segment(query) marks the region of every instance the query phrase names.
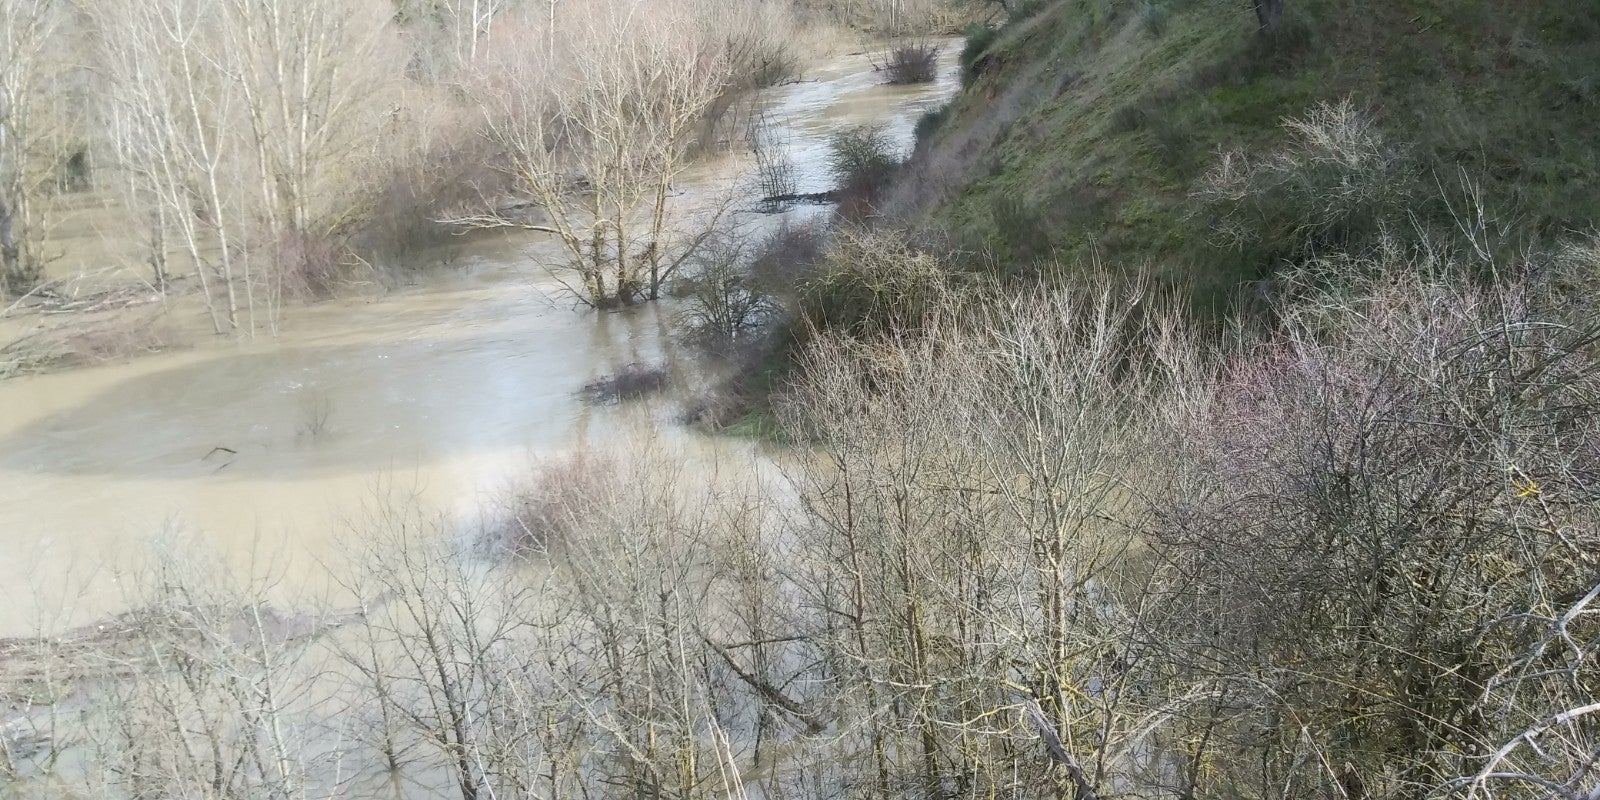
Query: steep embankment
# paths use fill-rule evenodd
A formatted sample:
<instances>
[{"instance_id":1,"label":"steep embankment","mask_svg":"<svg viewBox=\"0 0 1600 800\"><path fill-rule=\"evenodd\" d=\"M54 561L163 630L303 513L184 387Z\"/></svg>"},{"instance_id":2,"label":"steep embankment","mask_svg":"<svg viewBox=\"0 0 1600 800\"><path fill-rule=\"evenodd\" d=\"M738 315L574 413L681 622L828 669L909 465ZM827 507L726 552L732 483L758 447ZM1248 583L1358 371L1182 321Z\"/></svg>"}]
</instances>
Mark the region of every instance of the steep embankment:
<instances>
[{"instance_id":1,"label":"steep embankment","mask_svg":"<svg viewBox=\"0 0 1600 800\"><path fill-rule=\"evenodd\" d=\"M1486 209L1495 247L1512 254L1594 226L1600 205L1600 5L1549 0L1410 0L1352 5L1331 0L1289 0L1278 31L1262 34L1245 0L1055 0L1004 26L987 44L976 36L967 88L944 115L926 120L916 162L898 189L896 210L928 228L945 231L963 249L994 254L986 262L1008 271L1024 270L1046 255L1071 266L1095 257L1119 268L1147 266L1166 277L1193 287L1205 305L1218 305L1240 285L1314 254L1455 229L1469 201ZM1366 129L1350 132L1363 152L1343 153L1290 185L1278 180L1246 197L1205 194L1225 153L1234 153L1235 165L1259 165L1296 143L1284 121L1345 100ZM1326 198L1356 196L1363 205L1329 216ZM1218 232L1242 224L1249 235L1225 237Z\"/></svg>"}]
</instances>

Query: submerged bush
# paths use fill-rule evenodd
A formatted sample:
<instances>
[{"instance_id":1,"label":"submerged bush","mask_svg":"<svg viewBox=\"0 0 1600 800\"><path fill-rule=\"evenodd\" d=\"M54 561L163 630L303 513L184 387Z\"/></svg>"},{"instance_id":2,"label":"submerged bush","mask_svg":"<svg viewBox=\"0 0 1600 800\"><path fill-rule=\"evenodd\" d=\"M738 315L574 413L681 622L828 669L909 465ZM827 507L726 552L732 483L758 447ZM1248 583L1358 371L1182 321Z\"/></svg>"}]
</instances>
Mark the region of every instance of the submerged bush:
<instances>
[{"instance_id":1,"label":"submerged bush","mask_svg":"<svg viewBox=\"0 0 1600 800\"><path fill-rule=\"evenodd\" d=\"M747 267L744 248L733 242L724 242L705 248L689 265L687 274L673 285L673 294L683 302L676 319L680 331L687 340L713 353L727 353L774 318L780 306L755 272Z\"/></svg>"},{"instance_id":2,"label":"submerged bush","mask_svg":"<svg viewBox=\"0 0 1600 800\"><path fill-rule=\"evenodd\" d=\"M938 46L925 43L901 44L892 49L881 68L887 75L887 82L892 85L907 85L931 82L937 79L938 57L941 51Z\"/></svg>"},{"instance_id":3,"label":"submerged bush","mask_svg":"<svg viewBox=\"0 0 1600 800\"><path fill-rule=\"evenodd\" d=\"M854 127L834 133L829 142L828 166L838 193L842 212L849 216L857 216L860 206L869 206L886 187L901 163L884 127L867 125Z\"/></svg>"},{"instance_id":4,"label":"submerged bush","mask_svg":"<svg viewBox=\"0 0 1600 800\"><path fill-rule=\"evenodd\" d=\"M828 230L821 221L793 222L786 220L757 244L752 254L748 269L752 277L769 293L779 298L792 299L802 284L812 276L825 254L829 243Z\"/></svg>"},{"instance_id":5,"label":"submerged bush","mask_svg":"<svg viewBox=\"0 0 1600 800\"><path fill-rule=\"evenodd\" d=\"M752 149L756 162L757 189L764 201L777 203L796 194L798 186L798 170L790 153L788 141L780 137L763 118L757 121L755 130L751 138Z\"/></svg>"},{"instance_id":6,"label":"submerged bush","mask_svg":"<svg viewBox=\"0 0 1600 800\"><path fill-rule=\"evenodd\" d=\"M599 405L610 405L662 392L670 385L670 374L665 366L635 362L627 365L613 374L591 381L582 388L581 395L587 403Z\"/></svg>"},{"instance_id":7,"label":"submerged bush","mask_svg":"<svg viewBox=\"0 0 1600 800\"><path fill-rule=\"evenodd\" d=\"M605 454L581 450L570 455L541 463L503 499L499 515L488 524L480 534L478 545L488 555L525 557L545 553L552 548L569 544L572 532L588 523L601 506L607 493L614 488L614 477L619 465Z\"/></svg>"},{"instance_id":8,"label":"submerged bush","mask_svg":"<svg viewBox=\"0 0 1600 800\"><path fill-rule=\"evenodd\" d=\"M367 268L367 264L353 254L345 241L329 237L318 237L308 234L285 231L278 238L268 255L282 291L296 296L311 298L330 298L341 285L351 281Z\"/></svg>"}]
</instances>

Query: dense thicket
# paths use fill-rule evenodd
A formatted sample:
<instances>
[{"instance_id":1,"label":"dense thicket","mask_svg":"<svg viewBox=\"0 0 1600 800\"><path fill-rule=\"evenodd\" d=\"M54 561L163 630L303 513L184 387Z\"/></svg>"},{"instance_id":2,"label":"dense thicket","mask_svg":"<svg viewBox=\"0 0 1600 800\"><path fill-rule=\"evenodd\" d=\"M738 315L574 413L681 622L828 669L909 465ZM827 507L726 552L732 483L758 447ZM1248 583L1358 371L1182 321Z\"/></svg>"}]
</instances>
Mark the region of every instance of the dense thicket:
<instances>
[{"instance_id":1,"label":"dense thicket","mask_svg":"<svg viewBox=\"0 0 1600 800\"><path fill-rule=\"evenodd\" d=\"M551 460L471 525L437 519L399 493L378 493L354 528L346 581L360 608L292 616L268 610L264 586L228 584L219 569L166 554L131 587L130 611L108 628L7 645L9 691L27 711L0 733L0 766L18 791L119 797L506 796L985 798L1594 798L1600 774L1600 554L1600 329L1593 300L1600 241L1571 230L1533 246L1493 214L1470 173L1403 231L1413 150L1354 102L1330 101L1273 120L1270 146L1211 153L1183 194L1216 243L1247 251L1269 238L1294 244L1233 317L1194 319L1189 296L1131 265L1061 263L1046 243L1006 242L974 259L886 229L873 203L822 249L816 236L781 230L745 272L736 248L701 265L695 332L731 341L777 318L801 333L793 377L773 401L785 453L699 467L656 442Z\"/></svg>"},{"instance_id":2,"label":"dense thicket","mask_svg":"<svg viewBox=\"0 0 1600 800\"><path fill-rule=\"evenodd\" d=\"M1004 288L935 283L914 308L917 325L825 335L813 342L780 416L797 449L776 468L704 472L656 446L554 460L472 527L452 529L396 495L375 497L347 576L361 609L291 618L267 610L260 587L220 589L215 574L168 557L111 636L36 642L31 664L74 659L83 674L34 673L39 692L99 686L71 720L40 710L7 731L7 770L113 796L376 796L386 781L461 798L625 793L688 798L763 793L810 797L1249 797L1588 796L1595 755L1597 498L1600 338L1587 297L1571 294L1569 265L1594 258L1593 244L1495 289L1471 288L1461 262L1391 261L1383 278L1340 260L1277 301L1278 328L1222 341L1185 321L1175 299L1123 279ZM925 268L893 246L860 244L881 270Z\"/></svg>"}]
</instances>

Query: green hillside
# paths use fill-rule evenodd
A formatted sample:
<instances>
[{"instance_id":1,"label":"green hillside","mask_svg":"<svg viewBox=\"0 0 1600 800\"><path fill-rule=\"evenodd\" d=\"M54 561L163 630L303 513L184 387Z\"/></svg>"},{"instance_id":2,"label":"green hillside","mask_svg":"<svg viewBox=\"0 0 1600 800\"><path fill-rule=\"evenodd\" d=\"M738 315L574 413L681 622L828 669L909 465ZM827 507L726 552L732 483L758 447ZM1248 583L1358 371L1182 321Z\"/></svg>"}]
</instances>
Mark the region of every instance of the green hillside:
<instances>
[{"instance_id":1,"label":"green hillside","mask_svg":"<svg viewBox=\"0 0 1600 800\"><path fill-rule=\"evenodd\" d=\"M1468 205L1481 205L1493 223L1484 238L1507 254L1592 228L1600 206L1600 2L1421 0L1353 4L1328 0L1287 0L1283 21L1274 33L1259 32L1250 5L1242 0L1056 0L975 40L967 88L941 117L929 120L909 177L900 183L895 210L1009 273L1048 257L1071 266L1093 259L1120 268L1143 267L1190 287L1205 304L1222 303L1238 285L1313 254L1457 229ZM1297 142L1283 121L1343 101L1363 121L1380 152L1285 182L1230 205L1202 197L1208 174L1228 151L1245 163L1261 164ZM1312 223L1341 198L1355 204ZM1217 235L1230 226L1250 228L1244 238Z\"/></svg>"}]
</instances>

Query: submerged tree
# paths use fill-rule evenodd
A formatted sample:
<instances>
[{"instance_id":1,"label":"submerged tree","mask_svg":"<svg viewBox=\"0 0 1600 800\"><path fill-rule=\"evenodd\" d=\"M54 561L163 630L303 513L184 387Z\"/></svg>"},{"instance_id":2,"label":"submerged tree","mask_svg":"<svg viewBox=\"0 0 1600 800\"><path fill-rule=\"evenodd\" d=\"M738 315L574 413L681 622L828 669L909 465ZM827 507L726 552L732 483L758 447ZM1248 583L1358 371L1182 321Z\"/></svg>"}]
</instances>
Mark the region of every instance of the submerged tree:
<instances>
[{"instance_id":1,"label":"submerged tree","mask_svg":"<svg viewBox=\"0 0 1600 800\"><path fill-rule=\"evenodd\" d=\"M665 283L705 240L720 214L671 213L668 201L672 184L685 167L703 116L732 78L726 50L702 33L695 17L685 9L668 5L649 6L616 0L552 16L554 50L530 49L520 44L526 37L510 36L496 46L494 68L472 88L487 115L486 134L504 154L508 192L524 207L531 205L543 212L536 222L509 213L461 214L450 221L473 227L515 227L552 234L559 243L565 262L577 275L580 299L594 307L613 307L658 298Z\"/></svg>"}]
</instances>

